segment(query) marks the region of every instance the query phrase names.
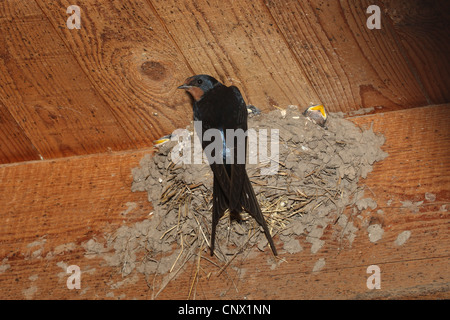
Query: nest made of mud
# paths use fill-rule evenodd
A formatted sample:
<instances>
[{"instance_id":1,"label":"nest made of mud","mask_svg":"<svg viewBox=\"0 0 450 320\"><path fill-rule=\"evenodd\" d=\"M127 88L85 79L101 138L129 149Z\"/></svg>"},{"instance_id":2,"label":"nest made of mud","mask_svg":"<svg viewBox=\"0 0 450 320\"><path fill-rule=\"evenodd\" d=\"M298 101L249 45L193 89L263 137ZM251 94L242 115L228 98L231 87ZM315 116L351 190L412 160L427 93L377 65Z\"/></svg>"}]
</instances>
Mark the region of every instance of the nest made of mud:
<instances>
[{"instance_id":1,"label":"nest made of mud","mask_svg":"<svg viewBox=\"0 0 450 320\"><path fill-rule=\"evenodd\" d=\"M351 246L355 233L355 228L348 225L347 217L342 214L346 207L353 206L360 210L369 207L376 208L375 200L363 198L364 190L358 184L359 178L366 178L375 162L382 160L388 155L379 148L384 144L384 137L374 133L372 129L363 130L351 122L335 114L328 115L327 128L321 127L303 115L296 106L290 106L285 110L276 110L266 114L249 117L248 126L256 131L279 129L279 159L271 159L268 163L248 164L247 171L264 215L280 255L296 253L302 250L301 240L311 244L311 252L315 253L323 246L322 233L329 224L347 225L344 235ZM145 275L175 273L188 261L193 261L201 255L209 257L212 199L212 172L207 164L191 164L173 163L171 153L178 142L171 141L160 146L153 156L148 155L140 161L140 167L132 169L133 179L132 191L146 192L154 207L151 217L132 226L123 226L113 234L105 235L105 242L100 245L93 240L86 244L86 250L91 253L102 254L109 265L118 267L124 277L135 270ZM242 223L230 222L226 213L217 226L215 254L219 273L240 253L249 250L246 254L263 251L271 255L265 236L255 220L244 213ZM261 170L273 165L276 160L277 170L269 175L261 174ZM192 132L192 125L186 128Z\"/></svg>"}]
</instances>

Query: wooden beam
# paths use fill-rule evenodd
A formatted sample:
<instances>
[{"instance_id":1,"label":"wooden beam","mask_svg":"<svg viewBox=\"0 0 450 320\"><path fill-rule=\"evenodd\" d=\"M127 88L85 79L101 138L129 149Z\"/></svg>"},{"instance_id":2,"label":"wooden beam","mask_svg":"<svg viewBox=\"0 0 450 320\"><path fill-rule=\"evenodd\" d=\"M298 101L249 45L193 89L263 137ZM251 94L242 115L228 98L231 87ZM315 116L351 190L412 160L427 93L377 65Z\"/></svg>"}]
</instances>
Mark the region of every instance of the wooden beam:
<instances>
[{"instance_id":1,"label":"wooden beam","mask_svg":"<svg viewBox=\"0 0 450 320\"><path fill-rule=\"evenodd\" d=\"M382 21L381 29L368 29L366 23L369 16L366 11L372 1L311 1L267 1L268 8L306 75L320 99L330 110L346 112L363 108L372 108L384 111L428 105L425 94L413 73L396 39L395 32L387 21Z\"/></svg>"},{"instance_id":2,"label":"wooden beam","mask_svg":"<svg viewBox=\"0 0 450 320\"><path fill-rule=\"evenodd\" d=\"M157 138L187 124L192 117L189 96L175 88L191 73L211 73L224 82L240 87L247 101L265 110L278 106L296 104L303 106L323 102L329 111L347 111L373 107L378 112L421 106L437 102L449 102L448 51L448 28L444 0L423 8L418 2L398 4L394 1L382 1L382 30L369 30L366 26L368 0L356 4L351 1L330 2L316 1L256 1L238 2L141 0L137 1L104 1L82 0L77 3L81 10L81 30L66 27L68 2L64 0L52 1L7 0L0 4L1 23L0 28L0 102L3 108L0 129L3 134L0 161L7 162L35 159L41 156L45 159L148 147Z\"/></svg>"},{"instance_id":3,"label":"wooden beam","mask_svg":"<svg viewBox=\"0 0 450 320\"><path fill-rule=\"evenodd\" d=\"M160 18L184 55L195 73L208 73L218 78L222 82L228 85L233 84L240 88L247 102L265 110L278 106L297 104L304 106L320 103L316 93L309 83L298 63L278 29L270 13L261 1L244 2L240 1L199 1L151 0Z\"/></svg>"},{"instance_id":4,"label":"wooden beam","mask_svg":"<svg viewBox=\"0 0 450 320\"><path fill-rule=\"evenodd\" d=\"M111 153L78 157L71 157L55 160L34 161L0 166L0 220L6 224L0 226L0 280L1 285L0 296L6 299L38 298L46 296L73 298L79 297L80 292L66 292L65 280L60 274L65 271L60 266L65 263L78 264L85 270L92 268L101 268L101 263L97 260L98 266L92 266L90 259L84 261L81 244L96 235L100 235L105 230L114 229L123 224L135 222L146 218L153 208L143 193L131 193L130 188L132 180L130 169L138 165L140 160L144 155L153 153L151 149L131 152ZM47 292L32 294L26 290L36 285L43 286ZM36 276L35 282L28 279L32 276ZM83 276L88 280L89 271ZM97 283L101 286L105 282L101 280Z\"/></svg>"},{"instance_id":5,"label":"wooden beam","mask_svg":"<svg viewBox=\"0 0 450 320\"><path fill-rule=\"evenodd\" d=\"M189 97L184 93L176 89L191 73L186 61L173 42L148 2L144 0L122 2L118 0L108 1L81 0L76 3L81 8L81 30L70 30L65 26L69 15L65 13L69 2L61 0L49 2L36 0L66 47L71 51L76 62L88 77L93 88L110 107L114 117L132 141L128 148L144 148L152 145L152 141L171 132L178 127L185 127L189 122L191 109Z\"/></svg>"},{"instance_id":6,"label":"wooden beam","mask_svg":"<svg viewBox=\"0 0 450 320\"><path fill-rule=\"evenodd\" d=\"M430 2L412 1L401 1L383 0L385 15L388 23L391 23L398 38L398 42L404 48L404 52L408 59L416 76L425 90L428 100L434 104L450 102L450 62L448 58L450 55L450 26L448 13L450 12L450 2L443 0L438 0Z\"/></svg>"},{"instance_id":7,"label":"wooden beam","mask_svg":"<svg viewBox=\"0 0 450 320\"><path fill-rule=\"evenodd\" d=\"M0 100L0 163L21 162L19 161L35 160L39 159L39 154L22 128L17 123L8 110Z\"/></svg>"},{"instance_id":8,"label":"wooden beam","mask_svg":"<svg viewBox=\"0 0 450 320\"><path fill-rule=\"evenodd\" d=\"M93 88L90 81L36 2L32 1L8 1L1 2L0 13L2 20L0 28L0 102L11 116L5 119L2 128L20 127L30 142L44 159L67 156L106 152L108 150L117 150L132 148L135 144L121 127L108 105ZM8 139L7 144L15 145L18 144ZM19 152L20 147L12 152ZM66 12L62 6L61 11Z\"/></svg>"}]
</instances>

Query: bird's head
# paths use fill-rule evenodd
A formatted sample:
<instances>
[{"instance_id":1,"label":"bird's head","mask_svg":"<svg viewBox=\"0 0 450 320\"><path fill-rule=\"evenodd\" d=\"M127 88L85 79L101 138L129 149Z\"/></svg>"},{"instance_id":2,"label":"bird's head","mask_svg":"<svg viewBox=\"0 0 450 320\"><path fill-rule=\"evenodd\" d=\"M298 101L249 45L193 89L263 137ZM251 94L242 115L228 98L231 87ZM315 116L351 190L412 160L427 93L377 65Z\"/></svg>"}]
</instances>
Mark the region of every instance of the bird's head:
<instances>
[{"instance_id":1,"label":"bird's head","mask_svg":"<svg viewBox=\"0 0 450 320\"><path fill-rule=\"evenodd\" d=\"M322 105L315 105L308 107L303 113L304 117L305 116L317 124L321 126L326 128L325 125L328 118L328 116L324 106Z\"/></svg>"},{"instance_id":2,"label":"bird's head","mask_svg":"<svg viewBox=\"0 0 450 320\"><path fill-rule=\"evenodd\" d=\"M178 87L178 89L183 89L190 93L190 94L196 102L201 99L205 93L212 89L213 87L219 83L216 79L208 75L203 74L197 75L190 77L186 79L184 84Z\"/></svg>"}]
</instances>

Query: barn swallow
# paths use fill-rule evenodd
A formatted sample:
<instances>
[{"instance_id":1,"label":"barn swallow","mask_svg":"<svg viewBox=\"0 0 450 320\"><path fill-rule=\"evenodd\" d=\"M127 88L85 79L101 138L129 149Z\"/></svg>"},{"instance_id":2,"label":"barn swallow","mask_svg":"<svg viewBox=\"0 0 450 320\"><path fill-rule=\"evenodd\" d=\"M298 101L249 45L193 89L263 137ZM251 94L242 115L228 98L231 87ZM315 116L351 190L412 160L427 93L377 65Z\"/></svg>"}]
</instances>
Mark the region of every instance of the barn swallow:
<instances>
[{"instance_id":1,"label":"barn swallow","mask_svg":"<svg viewBox=\"0 0 450 320\"><path fill-rule=\"evenodd\" d=\"M249 117L252 117L256 115L260 115L261 113L261 111L259 109L252 105L247 105L247 109Z\"/></svg>"},{"instance_id":2,"label":"barn swallow","mask_svg":"<svg viewBox=\"0 0 450 320\"><path fill-rule=\"evenodd\" d=\"M169 141L170 141L173 135L171 134L164 136L158 139L153 141L153 143L155 147L159 147Z\"/></svg>"},{"instance_id":3,"label":"barn swallow","mask_svg":"<svg viewBox=\"0 0 450 320\"><path fill-rule=\"evenodd\" d=\"M236 130L241 129L246 133L248 112L243 98L238 88L234 86L225 86L214 78L208 75L197 75L186 79L185 83L177 88L186 90L193 97L193 111L194 121L201 121L201 132L199 132L203 150L213 142L202 139L204 132L209 129L220 130L223 148L222 152L223 160L209 163L214 175L213 182L213 198L211 244L211 256L214 250L216 226L228 208L230 213L230 219L241 221L240 214L244 208L262 227L274 255L278 255L274 244L245 168L245 161L239 161L238 153L243 151L246 156L247 135L244 143L239 143L235 137L233 153L227 147L226 134L228 129Z\"/></svg>"},{"instance_id":4,"label":"barn swallow","mask_svg":"<svg viewBox=\"0 0 450 320\"><path fill-rule=\"evenodd\" d=\"M322 105L315 105L308 107L303 113L304 117L305 116L317 124L323 127L325 127L325 126L327 119L327 114L324 106Z\"/></svg>"}]
</instances>

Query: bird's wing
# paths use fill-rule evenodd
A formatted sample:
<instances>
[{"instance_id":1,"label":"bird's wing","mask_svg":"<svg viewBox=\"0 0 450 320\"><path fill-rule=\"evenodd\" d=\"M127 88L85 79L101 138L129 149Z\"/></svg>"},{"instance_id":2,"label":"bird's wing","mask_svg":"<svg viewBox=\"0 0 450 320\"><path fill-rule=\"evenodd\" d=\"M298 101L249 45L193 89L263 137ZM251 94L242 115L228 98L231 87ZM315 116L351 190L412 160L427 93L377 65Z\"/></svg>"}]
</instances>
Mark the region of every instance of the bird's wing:
<instances>
[{"instance_id":1,"label":"bird's wing","mask_svg":"<svg viewBox=\"0 0 450 320\"><path fill-rule=\"evenodd\" d=\"M220 219L224 214L228 206L228 200L221 186L220 187L219 179L214 175L213 192L213 201L212 218L211 241L210 252L212 257L214 251L215 243L215 238L216 228L218 223Z\"/></svg>"},{"instance_id":2,"label":"bird's wing","mask_svg":"<svg viewBox=\"0 0 450 320\"><path fill-rule=\"evenodd\" d=\"M235 126L233 130L242 129L241 133L245 134L245 137L236 137L233 145L235 150L230 150L233 155L233 163L231 166L230 175L231 185L229 201L230 205L230 210L238 212L242 211L241 197L246 171L245 166L247 142L247 118L248 114L245 102L238 88L232 85L230 88L231 89L236 100L232 102L237 104L233 111L232 115Z\"/></svg>"},{"instance_id":3,"label":"bird's wing","mask_svg":"<svg viewBox=\"0 0 450 320\"><path fill-rule=\"evenodd\" d=\"M230 195L230 209L236 208L240 210L241 206L255 219L262 228L274 254L277 255L277 252L274 243L261 210L252 186L247 174L245 167L245 162L242 164L237 163L237 150L234 150L234 163L231 167L231 187L232 189ZM247 121L248 113L246 105L238 88L234 87L231 87L239 101L239 108L237 109L236 124L237 124L236 129L243 129L247 134ZM244 148L245 152L244 155L246 158L247 136L245 136L244 144L236 144L237 148Z\"/></svg>"},{"instance_id":4,"label":"bird's wing","mask_svg":"<svg viewBox=\"0 0 450 320\"><path fill-rule=\"evenodd\" d=\"M210 163L211 171L212 169L214 175L218 180L218 184L224 191L228 199L229 194L229 191L231 187L231 183L230 178L224 165L216 163L212 163L211 165Z\"/></svg>"}]
</instances>

